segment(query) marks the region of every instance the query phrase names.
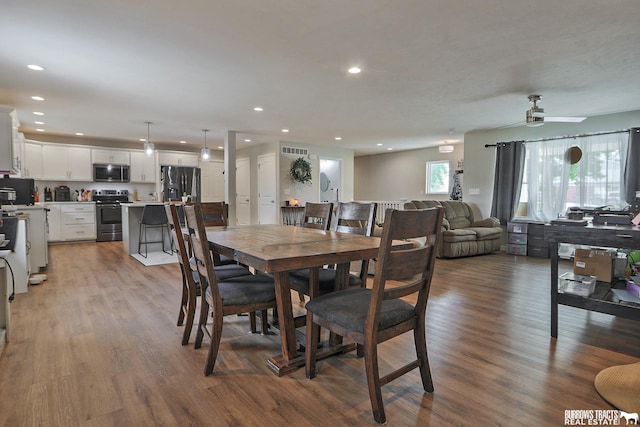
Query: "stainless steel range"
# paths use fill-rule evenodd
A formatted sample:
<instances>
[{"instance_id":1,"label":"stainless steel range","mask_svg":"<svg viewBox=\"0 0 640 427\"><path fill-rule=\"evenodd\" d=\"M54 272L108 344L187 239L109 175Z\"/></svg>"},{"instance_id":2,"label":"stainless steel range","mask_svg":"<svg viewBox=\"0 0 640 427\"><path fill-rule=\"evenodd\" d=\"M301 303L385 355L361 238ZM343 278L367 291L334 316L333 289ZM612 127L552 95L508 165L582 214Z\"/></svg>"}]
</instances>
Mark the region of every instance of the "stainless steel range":
<instances>
[{"instance_id":1,"label":"stainless steel range","mask_svg":"<svg viewBox=\"0 0 640 427\"><path fill-rule=\"evenodd\" d=\"M92 198L96 203L97 241L122 241L122 224L121 203L129 203L129 195L128 190L92 190Z\"/></svg>"}]
</instances>

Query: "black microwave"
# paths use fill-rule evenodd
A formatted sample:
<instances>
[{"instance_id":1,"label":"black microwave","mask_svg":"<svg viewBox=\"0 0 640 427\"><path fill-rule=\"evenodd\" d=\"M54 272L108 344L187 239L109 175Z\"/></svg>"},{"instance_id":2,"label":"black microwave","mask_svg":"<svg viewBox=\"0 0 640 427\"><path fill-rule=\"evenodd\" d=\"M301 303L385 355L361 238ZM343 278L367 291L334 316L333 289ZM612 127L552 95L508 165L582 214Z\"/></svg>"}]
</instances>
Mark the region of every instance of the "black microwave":
<instances>
[{"instance_id":1,"label":"black microwave","mask_svg":"<svg viewBox=\"0 0 640 427\"><path fill-rule=\"evenodd\" d=\"M130 182L129 170L129 165L111 164L93 164L93 181L98 182Z\"/></svg>"}]
</instances>

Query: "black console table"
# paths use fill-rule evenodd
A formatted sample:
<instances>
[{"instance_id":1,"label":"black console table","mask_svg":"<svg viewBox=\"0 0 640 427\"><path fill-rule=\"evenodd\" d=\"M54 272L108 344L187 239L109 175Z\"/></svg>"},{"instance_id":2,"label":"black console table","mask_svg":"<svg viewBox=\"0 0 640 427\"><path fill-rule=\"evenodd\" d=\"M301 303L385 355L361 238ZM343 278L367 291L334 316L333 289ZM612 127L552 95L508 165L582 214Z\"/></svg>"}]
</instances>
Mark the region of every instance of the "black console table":
<instances>
[{"instance_id":1,"label":"black console table","mask_svg":"<svg viewBox=\"0 0 640 427\"><path fill-rule=\"evenodd\" d=\"M640 227L621 225L604 226L592 225L584 226L549 224L544 226L544 238L549 244L551 259L551 337L558 337L558 304L599 312L636 320L640 320L640 308L614 302L609 297L611 285L604 282L597 282L595 291L589 298L565 293L558 293L558 243L577 244L616 248L640 249Z\"/></svg>"}]
</instances>

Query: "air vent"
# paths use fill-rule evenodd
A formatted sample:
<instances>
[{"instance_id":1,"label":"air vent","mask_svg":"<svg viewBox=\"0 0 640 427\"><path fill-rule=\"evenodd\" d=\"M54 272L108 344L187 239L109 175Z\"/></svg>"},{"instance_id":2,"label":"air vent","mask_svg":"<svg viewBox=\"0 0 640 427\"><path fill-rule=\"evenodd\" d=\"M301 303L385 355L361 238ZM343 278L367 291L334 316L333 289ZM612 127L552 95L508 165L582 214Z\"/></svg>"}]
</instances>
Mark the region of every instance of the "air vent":
<instances>
[{"instance_id":1,"label":"air vent","mask_svg":"<svg viewBox=\"0 0 640 427\"><path fill-rule=\"evenodd\" d=\"M282 154L291 155L307 155L308 153L308 149L304 148L289 147L283 146L282 149Z\"/></svg>"}]
</instances>

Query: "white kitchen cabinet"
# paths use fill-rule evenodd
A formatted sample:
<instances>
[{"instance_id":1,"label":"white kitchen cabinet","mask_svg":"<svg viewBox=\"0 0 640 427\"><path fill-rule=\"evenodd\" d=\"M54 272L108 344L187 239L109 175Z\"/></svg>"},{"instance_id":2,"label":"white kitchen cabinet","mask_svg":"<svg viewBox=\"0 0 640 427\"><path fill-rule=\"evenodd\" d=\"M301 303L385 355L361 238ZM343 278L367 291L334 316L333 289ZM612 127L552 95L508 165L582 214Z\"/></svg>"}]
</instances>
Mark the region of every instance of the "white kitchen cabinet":
<instances>
[{"instance_id":1,"label":"white kitchen cabinet","mask_svg":"<svg viewBox=\"0 0 640 427\"><path fill-rule=\"evenodd\" d=\"M107 164L111 164L130 165L130 155L129 151L121 150L94 149L93 149L91 149L91 153L92 163Z\"/></svg>"},{"instance_id":2,"label":"white kitchen cabinet","mask_svg":"<svg viewBox=\"0 0 640 427\"><path fill-rule=\"evenodd\" d=\"M85 240L96 240L96 216L95 203L85 202L61 202L59 203L48 203L47 206L50 210L49 215L49 242L59 242Z\"/></svg>"},{"instance_id":3,"label":"white kitchen cabinet","mask_svg":"<svg viewBox=\"0 0 640 427\"><path fill-rule=\"evenodd\" d=\"M0 106L0 172L7 172L15 174L19 174L22 166L22 134L18 133L19 124L17 114L13 108L5 106Z\"/></svg>"},{"instance_id":4,"label":"white kitchen cabinet","mask_svg":"<svg viewBox=\"0 0 640 427\"><path fill-rule=\"evenodd\" d=\"M43 159L47 159L43 163L43 178L49 180L80 181L92 181L91 149L84 147L61 145L63 144L45 144L42 148Z\"/></svg>"},{"instance_id":5,"label":"white kitchen cabinet","mask_svg":"<svg viewBox=\"0 0 640 427\"><path fill-rule=\"evenodd\" d=\"M39 179L43 179L43 163L42 144L33 141L25 140L24 145L24 159L23 163L22 176L28 178Z\"/></svg>"},{"instance_id":6,"label":"white kitchen cabinet","mask_svg":"<svg viewBox=\"0 0 640 427\"><path fill-rule=\"evenodd\" d=\"M199 167L199 155L195 153L191 153L168 151L158 151L158 163L162 166L166 165L175 166L182 166Z\"/></svg>"},{"instance_id":7,"label":"white kitchen cabinet","mask_svg":"<svg viewBox=\"0 0 640 427\"><path fill-rule=\"evenodd\" d=\"M58 241L62 241L61 224L61 207L59 203L47 203L46 205L49 210L48 215L48 224L49 228L48 237L48 241L53 242Z\"/></svg>"},{"instance_id":8,"label":"white kitchen cabinet","mask_svg":"<svg viewBox=\"0 0 640 427\"><path fill-rule=\"evenodd\" d=\"M135 183L155 183L156 179L156 165L154 157L149 157L142 151L132 151L130 154L130 182Z\"/></svg>"}]
</instances>

